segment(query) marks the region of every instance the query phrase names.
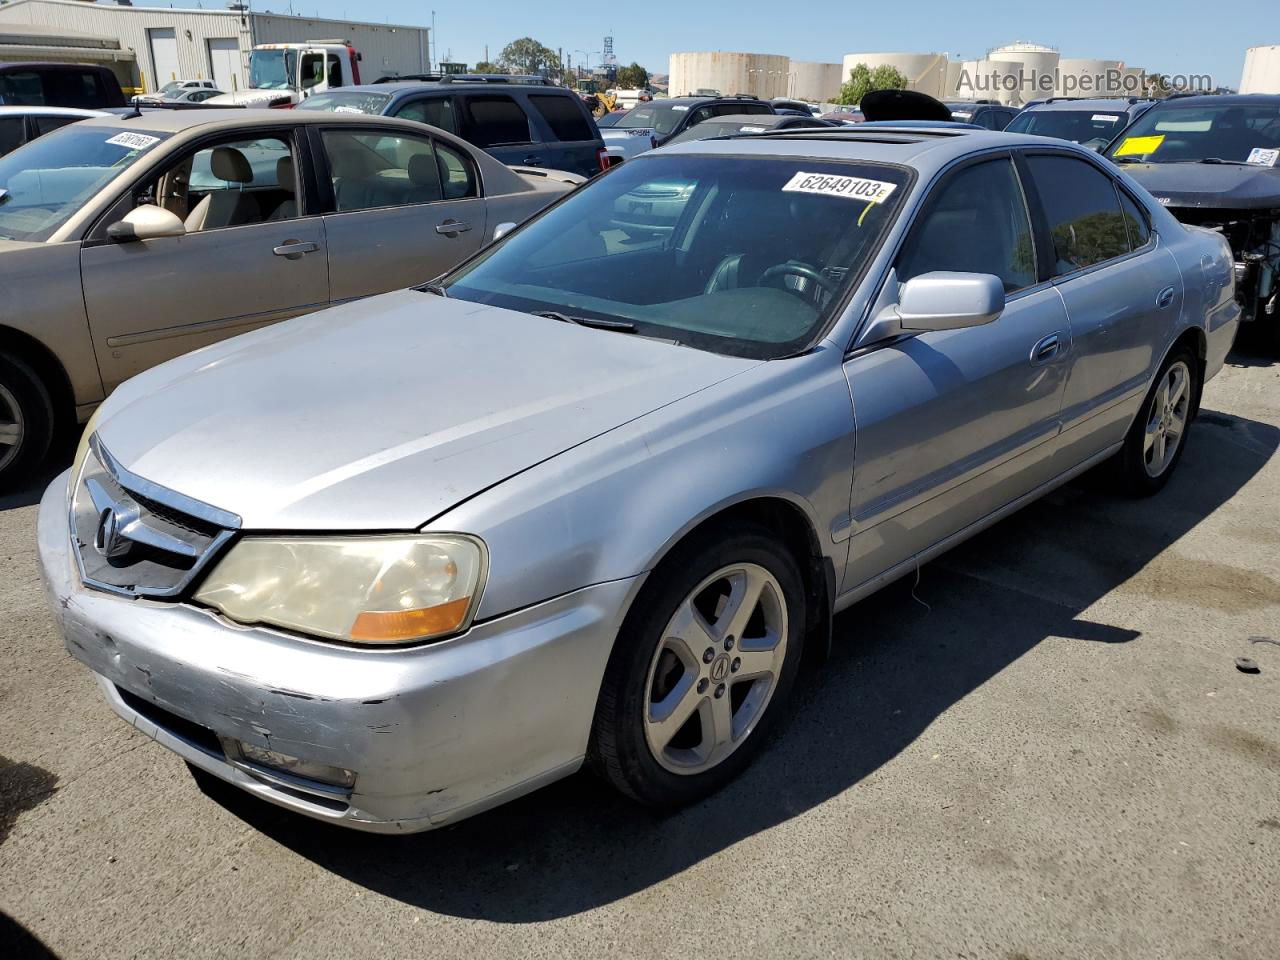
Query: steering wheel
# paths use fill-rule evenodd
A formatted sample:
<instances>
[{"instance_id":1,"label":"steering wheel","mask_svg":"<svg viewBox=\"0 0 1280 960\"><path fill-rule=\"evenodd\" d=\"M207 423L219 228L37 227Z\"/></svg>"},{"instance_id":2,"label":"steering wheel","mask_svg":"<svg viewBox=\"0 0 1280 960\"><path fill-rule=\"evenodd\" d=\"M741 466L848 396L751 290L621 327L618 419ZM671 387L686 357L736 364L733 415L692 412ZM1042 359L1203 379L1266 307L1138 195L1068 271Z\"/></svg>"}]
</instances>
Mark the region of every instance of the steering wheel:
<instances>
[{"instance_id":1,"label":"steering wheel","mask_svg":"<svg viewBox=\"0 0 1280 960\"><path fill-rule=\"evenodd\" d=\"M759 285L765 285L772 279L789 275L797 276L811 281L832 296L836 294L838 289L836 284L817 270L805 264L795 261L787 261L768 268L760 275ZM784 285L784 289L794 293L798 292Z\"/></svg>"}]
</instances>

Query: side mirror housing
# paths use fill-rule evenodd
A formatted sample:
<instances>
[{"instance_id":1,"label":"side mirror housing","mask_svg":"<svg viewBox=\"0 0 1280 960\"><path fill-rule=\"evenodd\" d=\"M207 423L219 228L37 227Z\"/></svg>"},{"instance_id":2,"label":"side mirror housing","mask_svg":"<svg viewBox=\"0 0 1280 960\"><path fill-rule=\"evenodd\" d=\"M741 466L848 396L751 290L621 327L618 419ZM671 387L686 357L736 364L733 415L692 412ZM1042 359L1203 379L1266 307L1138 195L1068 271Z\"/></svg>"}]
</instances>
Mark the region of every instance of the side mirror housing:
<instances>
[{"instance_id":1,"label":"side mirror housing","mask_svg":"<svg viewBox=\"0 0 1280 960\"><path fill-rule=\"evenodd\" d=\"M170 211L158 206L148 204L137 207L126 215L123 219L112 224L106 230L107 238L114 242L122 243L169 237L179 237L187 234L183 221Z\"/></svg>"},{"instance_id":2,"label":"side mirror housing","mask_svg":"<svg viewBox=\"0 0 1280 960\"><path fill-rule=\"evenodd\" d=\"M901 291L898 304L893 308L903 331L941 331L985 325L997 319L1004 310L1005 293L1002 281L994 275L985 274L937 271L915 277L905 283Z\"/></svg>"},{"instance_id":3,"label":"side mirror housing","mask_svg":"<svg viewBox=\"0 0 1280 960\"><path fill-rule=\"evenodd\" d=\"M517 225L515 222L504 222L497 225L494 230L492 240L497 241L515 229Z\"/></svg>"}]
</instances>

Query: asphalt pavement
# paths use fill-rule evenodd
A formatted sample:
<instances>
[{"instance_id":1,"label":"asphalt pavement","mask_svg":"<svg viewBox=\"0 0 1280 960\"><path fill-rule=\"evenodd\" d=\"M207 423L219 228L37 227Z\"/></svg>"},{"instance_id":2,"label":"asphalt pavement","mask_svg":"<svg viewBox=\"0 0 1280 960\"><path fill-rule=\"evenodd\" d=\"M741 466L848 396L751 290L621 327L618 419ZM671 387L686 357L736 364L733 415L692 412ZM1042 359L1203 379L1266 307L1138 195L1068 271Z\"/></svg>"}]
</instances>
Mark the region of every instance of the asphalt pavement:
<instances>
[{"instance_id":1,"label":"asphalt pavement","mask_svg":"<svg viewBox=\"0 0 1280 960\"><path fill-rule=\"evenodd\" d=\"M1280 644L1280 609L1280 364L1239 354L1209 387L1178 473L1161 496L1136 502L1111 495L1102 477L1088 475L1040 501L839 618L835 651L825 669L802 676L788 721L748 774L709 801L666 818L645 813L585 773L449 829L403 838L338 831L230 791L201 792L179 759L114 717L85 669L65 654L41 595L34 546L36 488L0 499L0 957L122 958L697 957L1239 958L1280 956ZM1240 673L1235 658L1253 657L1261 672Z\"/></svg>"}]
</instances>

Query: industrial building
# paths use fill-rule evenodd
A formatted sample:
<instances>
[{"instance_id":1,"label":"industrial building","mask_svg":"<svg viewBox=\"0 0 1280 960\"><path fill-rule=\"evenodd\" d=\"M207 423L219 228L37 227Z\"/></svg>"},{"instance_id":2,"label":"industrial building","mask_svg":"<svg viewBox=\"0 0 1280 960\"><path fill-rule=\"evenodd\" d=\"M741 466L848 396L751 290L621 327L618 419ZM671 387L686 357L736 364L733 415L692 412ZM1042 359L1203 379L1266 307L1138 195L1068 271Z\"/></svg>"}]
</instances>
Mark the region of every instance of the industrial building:
<instances>
[{"instance_id":1,"label":"industrial building","mask_svg":"<svg viewBox=\"0 0 1280 960\"><path fill-rule=\"evenodd\" d=\"M361 54L361 79L374 80L386 75L426 72L429 68L429 30L423 27L312 18L256 12L238 6L234 9L185 9L101 4L79 0L13 0L0 5L0 61L49 60L105 63L115 68L123 86L153 91L172 79L212 79L219 88L231 92L248 87L248 54L254 45L334 38L348 39Z\"/></svg>"},{"instance_id":2,"label":"industrial building","mask_svg":"<svg viewBox=\"0 0 1280 960\"><path fill-rule=\"evenodd\" d=\"M765 98L785 95L819 103L834 101L852 69L859 64L893 67L907 79L906 87L940 99L989 99L1013 106L1054 96L1125 96L1143 93L1145 70L1116 60L1061 58L1057 49L1039 44L1020 42L990 49L982 59L954 59L946 52L863 52L846 54L841 64L789 60L779 55L725 52L693 52L672 54L670 90L673 96L712 90L722 94L747 93ZM1280 68L1268 64L1280 64L1280 47L1258 47L1256 73L1280 84Z\"/></svg>"},{"instance_id":3,"label":"industrial building","mask_svg":"<svg viewBox=\"0 0 1280 960\"><path fill-rule=\"evenodd\" d=\"M1253 46L1247 50L1240 88L1241 94L1280 94L1280 45Z\"/></svg>"}]
</instances>

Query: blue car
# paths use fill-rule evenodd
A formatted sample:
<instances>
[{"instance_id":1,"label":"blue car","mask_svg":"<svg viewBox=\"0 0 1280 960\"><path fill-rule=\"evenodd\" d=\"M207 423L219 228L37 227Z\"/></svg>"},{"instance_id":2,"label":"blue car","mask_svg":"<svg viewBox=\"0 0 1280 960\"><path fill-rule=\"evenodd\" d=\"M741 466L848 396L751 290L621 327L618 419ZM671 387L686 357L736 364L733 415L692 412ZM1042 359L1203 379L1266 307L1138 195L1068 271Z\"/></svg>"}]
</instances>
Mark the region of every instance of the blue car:
<instances>
[{"instance_id":1,"label":"blue car","mask_svg":"<svg viewBox=\"0 0 1280 960\"><path fill-rule=\"evenodd\" d=\"M315 94L298 105L297 109L401 117L435 126L470 142L509 166L545 167L591 177L608 167L607 153L595 121L581 99L573 91L546 83L539 78L520 78L503 76L445 77L432 81L392 82L346 87Z\"/></svg>"}]
</instances>

